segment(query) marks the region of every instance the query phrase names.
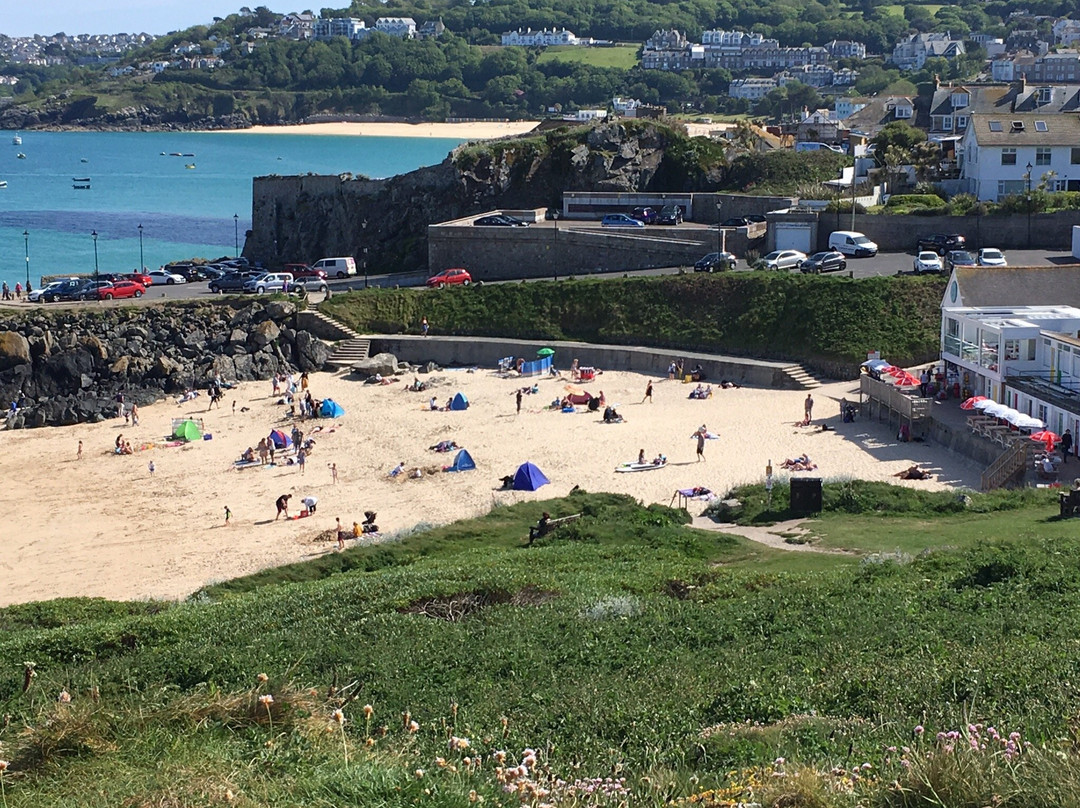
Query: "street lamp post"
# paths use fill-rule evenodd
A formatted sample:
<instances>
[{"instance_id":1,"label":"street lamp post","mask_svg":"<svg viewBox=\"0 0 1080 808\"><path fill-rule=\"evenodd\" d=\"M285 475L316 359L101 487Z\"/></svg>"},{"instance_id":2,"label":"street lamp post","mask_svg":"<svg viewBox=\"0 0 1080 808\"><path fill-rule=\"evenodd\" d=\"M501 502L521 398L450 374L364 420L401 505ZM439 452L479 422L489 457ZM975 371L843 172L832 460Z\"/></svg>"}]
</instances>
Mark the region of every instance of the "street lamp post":
<instances>
[{"instance_id":1,"label":"street lamp post","mask_svg":"<svg viewBox=\"0 0 1080 808\"><path fill-rule=\"evenodd\" d=\"M23 233L24 239L25 264L26 278L26 289L28 293L30 290L30 262L28 250L28 243L29 233L25 229Z\"/></svg>"},{"instance_id":2,"label":"street lamp post","mask_svg":"<svg viewBox=\"0 0 1080 808\"><path fill-rule=\"evenodd\" d=\"M552 210L552 218L554 222L554 254L552 262L554 279L557 283L558 279L558 233L559 229L558 225L559 217L559 210Z\"/></svg>"},{"instance_id":3,"label":"street lamp post","mask_svg":"<svg viewBox=\"0 0 1080 808\"><path fill-rule=\"evenodd\" d=\"M1031 185L1031 176L1032 166L1030 162L1026 166L1026 172L1025 176L1026 184L1026 197L1027 219L1027 248L1031 249L1031 218L1032 208Z\"/></svg>"},{"instance_id":4,"label":"street lamp post","mask_svg":"<svg viewBox=\"0 0 1080 808\"><path fill-rule=\"evenodd\" d=\"M137 227L139 233L140 253L139 272L142 273L145 269L143 234L144 226L140 223Z\"/></svg>"},{"instance_id":5,"label":"street lamp post","mask_svg":"<svg viewBox=\"0 0 1080 808\"><path fill-rule=\"evenodd\" d=\"M362 262L364 273L364 287L365 289L369 288L368 265L368 258L367 260L368 248L366 242L366 229L368 225L367 219L361 222L362 236L362 243L363 243L361 260Z\"/></svg>"},{"instance_id":6,"label":"street lamp post","mask_svg":"<svg viewBox=\"0 0 1080 808\"><path fill-rule=\"evenodd\" d=\"M716 250L718 253L722 252L722 243L721 224L722 220L721 217L722 203L718 200L716 204L717 222L717 229Z\"/></svg>"},{"instance_id":7,"label":"street lamp post","mask_svg":"<svg viewBox=\"0 0 1080 808\"><path fill-rule=\"evenodd\" d=\"M238 234L238 214L234 212L234 257L239 257Z\"/></svg>"},{"instance_id":8,"label":"street lamp post","mask_svg":"<svg viewBox=\"0 0 1080 808\"><path fill-rule=\"evenodd\" d=\"M95 284L95 289L99 280L99 271L98 250L97 246L98 234L95 229L91 234L93 240L94 248L95 270L94 274Z\"/></svg>"}]
</instances>

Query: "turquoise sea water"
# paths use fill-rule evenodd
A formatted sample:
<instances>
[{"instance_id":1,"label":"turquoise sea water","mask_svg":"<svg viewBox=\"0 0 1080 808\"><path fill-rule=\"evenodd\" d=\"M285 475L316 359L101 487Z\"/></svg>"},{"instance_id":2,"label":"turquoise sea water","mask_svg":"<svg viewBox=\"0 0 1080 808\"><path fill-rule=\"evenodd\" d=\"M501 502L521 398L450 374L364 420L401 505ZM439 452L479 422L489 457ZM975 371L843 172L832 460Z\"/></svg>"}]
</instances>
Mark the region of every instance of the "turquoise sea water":
<instances>
[{"instance_id":1,"label":"turquoise sea water","mask_svg":"<svg viewBox=\"0 0 1080 808\"><path fill-rule=\"evenodd\" d=\"M386 177L440 162L460 140L441 139L228 133L21 132L22 146L12 145L13 132L0 132L0 179L8 182L0 191L0 281L25 282L26 271L24 231L28 232L30 281L37 288L41 274L94 272L94 230L97 234L97 261L101 272L134 270L140 263L139 223L143 225L143 263L152 269L171 260L200 256L210 258L234 254L237 239L242 251L245 231L250 227L252 177L273 174L363 174L373 178ZM82 178L90 178L88 191L72 188ZM168 156L175 152L191 156Z\"/></svg>"}]
</instances>

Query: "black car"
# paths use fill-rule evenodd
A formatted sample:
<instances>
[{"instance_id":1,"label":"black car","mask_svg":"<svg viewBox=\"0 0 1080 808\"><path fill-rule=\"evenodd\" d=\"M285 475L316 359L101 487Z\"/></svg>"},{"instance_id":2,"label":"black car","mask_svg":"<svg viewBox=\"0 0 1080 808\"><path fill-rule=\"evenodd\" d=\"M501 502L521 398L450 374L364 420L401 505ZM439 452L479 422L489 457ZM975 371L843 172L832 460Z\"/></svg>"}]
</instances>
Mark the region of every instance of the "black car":
<instances>
[{"instance_id":1,"label":"black car","mask_svg":"<svg viewBox=\"0 0 1080 808\"><path fill-rule=\"evenodd\" d=\"M836 251L825 251L816 253L806 258L800 263L799 268L802 273L809 273L818 274L822 272L837 271L843 271L847 267L845 255Z\"/></svg>"},{"instance_id":2,"label":"black car","mask_svg":"<svg viewBox=\"0 0 1080 808\"><path fill-rule=\"evenodd\" d=\"M236 272L227 274L219 278L215 278L210 281L208 287L209 291L213 293L234 292L243 292L245 283L260 273L252 273Z\"/></svg>"},{"instance_id":3,"label":"black car","mask_svg":"<svg viewBox=\"0 0 1080 808\"><path fill-rule=\"evenodd\" d=\"M178 264L174 265L165 265L165 270L184 277L189 283L211 279L211 274L205 271L204 268L198 265L186 264Z\"/></svg>"},{"instance_id":4,"label":"black car","mask_svg":"<svg viewBox=\"0 0 1080 808\"><path fill-rule=\"evenodd\" d=\"M659 225L680 225L683 221L683 209L678 205L664 205L657 216L655 223Z\"/></svg>"},{"instance_id":5,"label":"black car","mask_svg":"<svg viewBox=\"0 0 1080 808\"><path fill-rule=\"evenodd\" d=\"M749 218L745 217L731 217L721 222L720 227L725 228L737 228L746 226L750 224Z\"/></svg>"},{"instance_id":6,"label":"black car","mask_svg":"<svg viewBox=\"0 0 1080 808\"><path fill-rule=\"evenodd\" d=\"M961 251L966 249L966 238L959 234L945 234L937 233L919 239L917 243L917 251L932 251L942 256L951 251Z\"/></svg>"},{"instance_id":7,"label":"black car","mask_svg":"<svg viewBox=\"0 0 1080 808\"><path fill-rule=\"evenodd\" d=\"M83 279L79 280L67 281L61 286L51 290L43 297L46 302L71 301L86 299L85 295L95 281Z\"/></svg>"},{"instance_id":8,"label":"black car","mask_svg":"<svg viewBox=\"0 0 1080 808\"><path fill-rule=\"evenodd\" d=\"M527 227L528 223L514 217L502 214L494 214L481 217L473 221L474 226L492 226L515 227Z\"/></svg>"},{"instance_id":9,"label":"black car","mask_svg":"<svg viewBox=\"0 0 1080 808\"><path fill-rule=\"evenodd\" d=\"M729 270L734 270L737 262L736 256L728 252L712 252L699 259L694 265L694 272L709 272Z\"/></svg>"},{"instance_id":10,"label":"black car","mask_svg":"<svg viewBox=\"0 0 1080 808\"><path fill-rule=\"evenodd\" d=\"M766 217L762 215L751 214L744 217L751 223L767 223Z\"/></svg>"},{"instance_id":11,"label":"black car","mask_svg":"<svg viewBox=\"0 0 1080 808\"><path fill-rule=\"evenodd\" d=\"M647 225L656 223L658 214L654 208L650 207L634 207L629 214L630 217L641 221Z\"/></svg>"},{"instance_id":12,"label":"black car","mask_svg":"<svg viewBox=\"0 0 1080 808\"><path fill-rule=\"evenodd\" d=\"M977 260L971 253L964 250L953 250L946 254L944 263L946 271L951 271L954 267L961 266L977 266Z\"/></svg>"}]
</instances>

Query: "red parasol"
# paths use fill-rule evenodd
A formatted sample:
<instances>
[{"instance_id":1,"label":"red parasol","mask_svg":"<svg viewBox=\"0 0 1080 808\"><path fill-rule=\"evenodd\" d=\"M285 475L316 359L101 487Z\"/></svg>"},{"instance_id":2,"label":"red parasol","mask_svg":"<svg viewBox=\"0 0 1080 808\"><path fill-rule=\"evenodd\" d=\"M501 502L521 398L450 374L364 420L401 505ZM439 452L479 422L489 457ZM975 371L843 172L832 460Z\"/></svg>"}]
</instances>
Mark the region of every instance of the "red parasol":
<instances>
[{"instance_id":1,"label":"red parasol","mask_svg":"<svg viewBox=\"0 0 1080 808\"><path fill-rule=\"evenodd\" d=\"M904 387L917 386L921 384L920 379L905 371L900 374L893 375L893 380L896 385L900 387Z\"/></svg>"},{"instance_id":2,"label":"red parasol","mask_svg":"<svg viewBox=\"0 0 1080 808\"><path fill-rule=\"evenodd\" d=\"M986 396L974 396L964 401L960 406L961 409L966 410L972 410L976 408L974 406L976 402L988 400Z\"/></svg>"},{"instance_id":3,"label":"red parasol","mask_svg":"<svg viewBox=\"0 0 1080 808\"><path fill-rule=\"evenodd\" d=\"M1053 451L1054 444L1060 442L1060 436L1049 430L1041 430L1031 434L1030 439L1034 441L1045 443L1048 452Z\"/></svg>"}]
</instances>

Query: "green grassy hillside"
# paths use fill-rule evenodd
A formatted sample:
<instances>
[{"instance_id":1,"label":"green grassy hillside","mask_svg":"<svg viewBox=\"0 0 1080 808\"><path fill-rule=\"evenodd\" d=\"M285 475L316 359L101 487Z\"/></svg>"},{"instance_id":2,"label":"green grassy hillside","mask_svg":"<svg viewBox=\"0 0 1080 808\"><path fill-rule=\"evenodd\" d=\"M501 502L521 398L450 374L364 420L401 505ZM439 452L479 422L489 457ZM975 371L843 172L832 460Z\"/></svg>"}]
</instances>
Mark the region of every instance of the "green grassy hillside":
<instances>
[{"instance_id":1,"label":"green grassy hillside","mask_svg":"<svg viewBox=\"0 0 1080 808\"><path fill-rule=\"evenodd\" d=\"M939 355L940 301L945 282L936 278L884 277L856 280L758 272L713 276L693 275L501 285L437 290L372 290L336 296L319 307L361 332L418 333L421 318L427 316L434 334L468 335L550 340L564 339L730 353L791 360L845 363L853 370L869 350L878 350L896 364L910 365Z\"/></svg>"},{"instance_id":2,"label":"green grassy hillside","mask_svg":"<svg viewBox=\"0 0 1080 808\"><path fill-rule=\"evenodd\" d=\"M614 68L628 70L637 65L640 46L636 45L620 45L609 47L554 46L545 48L537 57L536 63L540 65L552 62L562 62L583 64L603 68Z\"/></svg>"},{"instance_id":3,"label":"green grassy hillside","mask_svg":"<svg viewBox=\"0 0 1080 808\"><path fill-rule=\"evenodd\" d=\"M0 610L0 737L2 805L15 807L450 805L731 805L733 799L773 806L1072 806L1079 791L1074 725L1080 668L1077 651L1080 542L1055 526L1053 494L973 496L963 503L902 489L830 487L817 534L873 535L885 509L905 511L911 537L932 531L936 547L950 546L957 527L982 520L986 540L909 556L902 532L892 553L864 556L784 553L719 533L690 530L684 513L614 495L575 494L565 500L500 507L485 517L416 534L391 547L350 549L337 569L325 561L207 590L181 605L70 601ZM541 510L583 517L530 547L522 538Z\"/></svg>"}]
</instances>

